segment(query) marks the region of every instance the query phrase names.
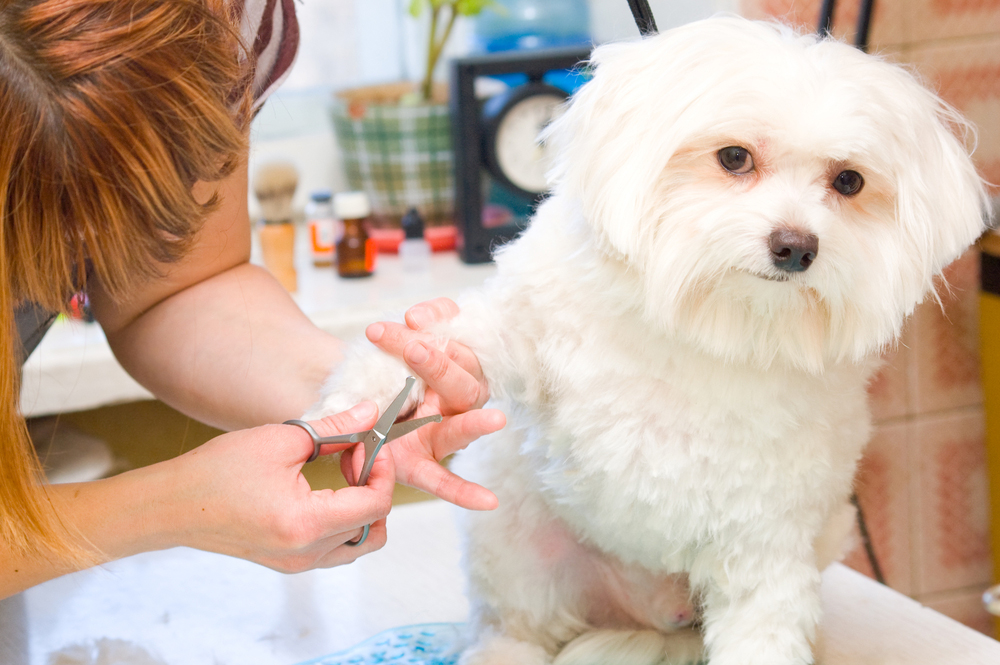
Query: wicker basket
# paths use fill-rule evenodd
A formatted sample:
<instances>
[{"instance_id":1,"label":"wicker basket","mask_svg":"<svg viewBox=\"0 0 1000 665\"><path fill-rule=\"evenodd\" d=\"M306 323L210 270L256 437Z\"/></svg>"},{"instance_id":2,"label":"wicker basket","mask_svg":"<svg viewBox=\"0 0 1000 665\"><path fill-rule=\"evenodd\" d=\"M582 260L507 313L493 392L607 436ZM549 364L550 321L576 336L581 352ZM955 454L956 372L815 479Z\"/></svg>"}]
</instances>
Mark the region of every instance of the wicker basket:
<instances>
[{"instance_id":1,"label":"wicker basket","mask_svg":"<svg viewBox=\"0 0 1000 665\"><path fill-rule=\"evenodd\" d=\"M336 93L332 114L344 171L351 188L366 192L371 200L375 225L384 228L399 227L400 219L412 207L419 209L429 227L452 223L454 182L450 119L445 86L435 89L435 102L409 105L401 104L398 100L415 89L411 82L362 88Z\"/></svg>"}]
</instances>

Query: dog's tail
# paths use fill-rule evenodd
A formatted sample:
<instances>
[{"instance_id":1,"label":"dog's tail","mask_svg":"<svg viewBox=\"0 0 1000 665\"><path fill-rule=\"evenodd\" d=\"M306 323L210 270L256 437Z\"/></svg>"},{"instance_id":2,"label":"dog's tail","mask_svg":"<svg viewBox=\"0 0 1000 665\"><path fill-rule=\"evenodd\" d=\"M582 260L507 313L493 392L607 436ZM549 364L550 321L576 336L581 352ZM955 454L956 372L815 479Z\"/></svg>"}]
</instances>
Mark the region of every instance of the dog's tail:
<instances>
[{"instance_id":1,"label":"dog's tail","mask_svg":"<svg viewBox=\"0 0 1000 665\"><path fill-rule=\"evenodd\" d=\"M693 630L685 629L674 633L666 634L651 630L634 631L602 629L584 633L568 643L554 659L553 665L696 665L703 662L703 644L700 634Z\"/></svg>"}]
</instances>

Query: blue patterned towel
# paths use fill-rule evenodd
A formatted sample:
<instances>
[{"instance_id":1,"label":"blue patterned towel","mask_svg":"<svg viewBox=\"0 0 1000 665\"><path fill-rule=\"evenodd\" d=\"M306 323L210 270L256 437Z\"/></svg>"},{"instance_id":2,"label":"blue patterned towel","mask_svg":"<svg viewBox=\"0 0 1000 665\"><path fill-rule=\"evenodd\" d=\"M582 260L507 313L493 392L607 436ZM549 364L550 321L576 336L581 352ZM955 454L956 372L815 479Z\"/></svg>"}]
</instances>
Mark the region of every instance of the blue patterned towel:
<instances>
[{"instance_id":1,"label":"blue patterned towel","mask_svg":"<svg viewBox=\"0 0 1000 665\"><path fill-rule=\"evenodd\" d=\"M380 633L350 649L299 664L305 665L455 665L461 652L461 640L464 624L456 623L433 623L394 628Z\"/></svg>"},{"instance_id":2,"label":"blue patterned towel","mask_svg":"<svg viewBox=\"0 0 1000 665\"><path fill-rule=\"evenodd\" d=\"M350 649L302 663L297 665L456 665L462 650L465 623L432 623L407 626L384 631ZM696 665L705 665L703 661Z\"/></svg>"}]
</instances>

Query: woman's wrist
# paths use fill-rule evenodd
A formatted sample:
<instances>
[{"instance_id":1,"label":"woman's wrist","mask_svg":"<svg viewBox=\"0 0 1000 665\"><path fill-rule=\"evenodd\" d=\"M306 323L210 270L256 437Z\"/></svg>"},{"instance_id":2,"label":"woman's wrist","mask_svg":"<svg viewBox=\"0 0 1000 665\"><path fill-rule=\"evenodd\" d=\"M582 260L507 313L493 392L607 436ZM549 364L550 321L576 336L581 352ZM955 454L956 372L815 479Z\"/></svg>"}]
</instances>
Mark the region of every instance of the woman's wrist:
<instances>
[{"instance_id":1,"label":"woman's wrist","mask_svg":"<svg viewBox=\"0 0 1000 665\"><path fill-rule=\"evenodd\" d=\"M169 548L180 544L180 530L175 527L177 507L170 497L175 493L176 477L175 466L171 460L123 473L106 479L82 483L51 486L50 491L66 526L81 537L83 547L96 548L99 559L110 561L143 552Z\"/></svg>"}]
</instances>

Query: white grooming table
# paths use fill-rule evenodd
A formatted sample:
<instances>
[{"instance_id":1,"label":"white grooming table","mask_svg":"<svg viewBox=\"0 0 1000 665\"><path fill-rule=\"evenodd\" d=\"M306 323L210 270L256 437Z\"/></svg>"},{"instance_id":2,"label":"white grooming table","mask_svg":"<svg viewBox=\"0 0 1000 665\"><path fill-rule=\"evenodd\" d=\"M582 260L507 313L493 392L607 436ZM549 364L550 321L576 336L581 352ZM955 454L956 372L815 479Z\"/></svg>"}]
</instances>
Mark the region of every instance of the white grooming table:
<instances>
[{"instance_id":1,"label":"white grooming table","mask_svg":"<svg viewBox=\"0 0 1000 665\"><path fill-rule=\"evenodd\" d=\"M50 581L0 603L0 663L7 665L47 665L51 654L72 645L102 638L122 639L137 644L171 665L293 665L350 647L383 630L418 623L465 621L468 609L459 562L459 543L451 507L437 500L395 507L388 521L389 544L349 566L286 576L245 561L183 548L144 554ZM1000 663L1000 644L836 563L825 572L822 665L993 665Z\"/></svg>"}]
</instances>

